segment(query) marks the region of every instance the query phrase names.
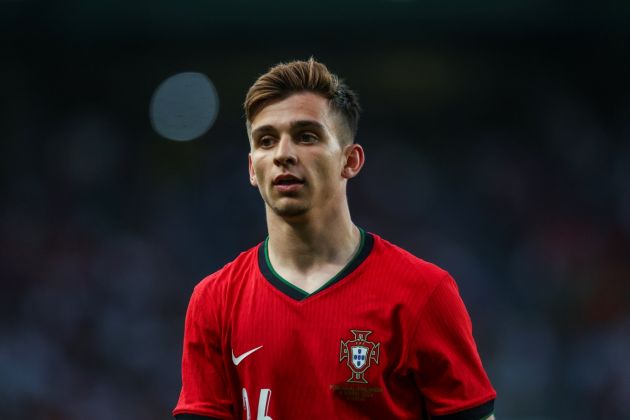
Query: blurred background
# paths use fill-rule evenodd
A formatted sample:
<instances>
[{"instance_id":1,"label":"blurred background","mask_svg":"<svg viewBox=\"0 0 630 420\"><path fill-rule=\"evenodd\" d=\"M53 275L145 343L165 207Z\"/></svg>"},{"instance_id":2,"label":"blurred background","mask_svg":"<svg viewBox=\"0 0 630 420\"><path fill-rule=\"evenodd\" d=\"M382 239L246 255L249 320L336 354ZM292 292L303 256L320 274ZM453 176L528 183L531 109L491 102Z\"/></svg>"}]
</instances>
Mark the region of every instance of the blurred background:
<instances>
[{"instance_id":1,"label":"blurred background","mask_svg":"<svg viewBox=\"0 0 630 420\"><path fill-rule=\"evenodd\" d=\"M249 85L274 63L313 56L324 62L359 92L364 110L357 138L368 154L365 169L348 187L355 223L447 269L457 280L472 317L478 348L497 393L496 411L498 419L630 419L630 83L629 79L630 3L605 1L592 5L554 1L384 1L257 2L155 1L150 3L4 0L0 1L0 198L0 419L168 419L178 397L183 320L190 293L197 282L266 236L263 202L247 181L248 144L241 105Z\"/></svg>"}]
</instances>

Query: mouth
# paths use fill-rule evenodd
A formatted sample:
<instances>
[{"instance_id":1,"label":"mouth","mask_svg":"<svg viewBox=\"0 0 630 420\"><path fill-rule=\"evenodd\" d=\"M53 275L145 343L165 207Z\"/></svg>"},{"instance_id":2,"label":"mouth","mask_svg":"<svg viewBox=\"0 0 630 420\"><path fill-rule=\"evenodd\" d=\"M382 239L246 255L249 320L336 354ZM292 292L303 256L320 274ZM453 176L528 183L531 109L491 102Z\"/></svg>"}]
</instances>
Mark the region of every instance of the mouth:
<instances>
[{"instance_id":1,"label":"mouth","mask_svg":"<svg viewBox=\"0 0 630 420\"><path fill-rule=\"evenodd\" d=\"M292 175L286 174L288 175L280 175L275 178L273 182L273 185L278 186L282 186L299 185L304 184L304 180Z\"/></svg>"},{"instance_id":2,"label":"mouth","mask_svg":"<svg viewBox=\"0 0 630 420\"><path fill-rule=\"evenodd\" d=\"M280 192L288 193L298 191L302 187L305 182L304 180L297 177L289 174L277 176L273 181L274 188Z\"/></svg>"}]
</instances>

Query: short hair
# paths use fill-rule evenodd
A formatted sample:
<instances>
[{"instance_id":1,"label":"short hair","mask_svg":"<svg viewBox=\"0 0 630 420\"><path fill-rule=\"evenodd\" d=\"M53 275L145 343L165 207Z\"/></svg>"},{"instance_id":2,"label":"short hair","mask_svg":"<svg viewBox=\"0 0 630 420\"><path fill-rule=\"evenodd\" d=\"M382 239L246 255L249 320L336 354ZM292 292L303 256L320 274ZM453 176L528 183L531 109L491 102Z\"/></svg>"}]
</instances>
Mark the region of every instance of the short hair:
<instances>
[{"instance_id":1,"label":"short hair","mask_svg":"<svg viewBox=\"0 0 630 420\"><path fill-rule=\"evenodd\" d=\"M248 91L244 103L244 107L248 132L251 128L251 122L262 109L272 103L285 99L293 94L303 92L312 92L320 95L328 100L330 108L341 116L349 131L349 138L345 141L353 143L358 127L358 122L361 109L359 103L357 94L353 91L337 76L329 71L323 63L317 61L311 57L308 61L300 61L300 60L277 64L266 73L259 77Z\"/></svg>"}]
</instances>

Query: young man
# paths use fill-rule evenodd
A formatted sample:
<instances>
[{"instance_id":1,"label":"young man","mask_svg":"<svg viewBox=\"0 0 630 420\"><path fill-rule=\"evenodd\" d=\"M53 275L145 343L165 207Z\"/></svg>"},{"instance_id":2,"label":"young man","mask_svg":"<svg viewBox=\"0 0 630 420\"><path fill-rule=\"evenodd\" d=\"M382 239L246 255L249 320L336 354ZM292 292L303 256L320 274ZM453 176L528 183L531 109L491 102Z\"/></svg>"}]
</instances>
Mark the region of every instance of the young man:
<instances>
[{"instance_id":1,"label":"young man","mask_svg":"<svg viewBox=\"0 0 630 420\"><path fill-rule=\"evenodd\" d=\"M322 64L312 60L277 65L257 80L246 95L245 108L250 145L249 170L251 184L258 188L265 203L268 238L195 286L186 317L182 370L183 387L174 414L177 419L476 419L492 418L495 393L481 364L471 332L471 323L452 278L443 270L352 224L346 196L347 181L359 173L365 161L363 148L354 142L360 108L355 94Z\"/></svg>"}]
</instances>

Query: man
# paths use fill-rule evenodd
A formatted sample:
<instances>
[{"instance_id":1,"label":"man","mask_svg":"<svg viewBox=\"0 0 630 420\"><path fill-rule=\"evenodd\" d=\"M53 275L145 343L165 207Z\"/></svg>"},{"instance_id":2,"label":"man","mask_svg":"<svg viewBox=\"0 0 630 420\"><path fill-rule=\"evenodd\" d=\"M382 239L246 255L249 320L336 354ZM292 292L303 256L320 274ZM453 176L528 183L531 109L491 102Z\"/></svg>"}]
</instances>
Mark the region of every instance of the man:
<instances>
[{"instance_id":1,"label":"man","mask_svg":"<svg viewBox=\"0 0 630 420\"><path fill-rule=\"evenodd\" d=\"M491 419L495 393L484 371L472 337L470 320L449 273L352 224L346 194L347 181L359 173L365 161L363 148L354 142L359 114L357 96L322 64L312 60L277 65L257 80L246 95L245 108L250 145L249 166L250 183L258 188L265 203L268 238L198 284L193 292L186 317L182 370L183 387L174 414L177 419L429 419Z\"/></svg>"}]
</instances>

